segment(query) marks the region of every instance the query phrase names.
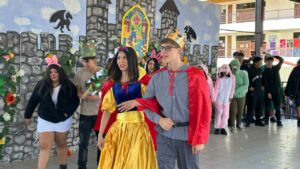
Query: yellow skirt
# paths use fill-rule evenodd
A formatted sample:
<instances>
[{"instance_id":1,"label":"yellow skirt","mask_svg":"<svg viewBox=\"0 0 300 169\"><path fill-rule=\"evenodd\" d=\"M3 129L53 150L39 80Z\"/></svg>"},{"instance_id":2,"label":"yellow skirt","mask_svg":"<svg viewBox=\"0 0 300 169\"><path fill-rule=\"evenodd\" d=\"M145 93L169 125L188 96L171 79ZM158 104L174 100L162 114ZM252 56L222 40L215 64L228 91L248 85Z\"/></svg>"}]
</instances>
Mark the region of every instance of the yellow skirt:
<instances>
[{"instance_id":1,"label":"yellow skirt","mask_svg":"<svg viewBox=\"0 0 300 169\"><path fill-rule=\"evenodd\" d=\"M117 114L117 119L115 123L111 126L105 138L104 148L101 153L100 161L97 169L157 169L157 161L153 143L148 126L144 120L144 116L143 112L131 111Z\"/></svg>"}]
</instances>

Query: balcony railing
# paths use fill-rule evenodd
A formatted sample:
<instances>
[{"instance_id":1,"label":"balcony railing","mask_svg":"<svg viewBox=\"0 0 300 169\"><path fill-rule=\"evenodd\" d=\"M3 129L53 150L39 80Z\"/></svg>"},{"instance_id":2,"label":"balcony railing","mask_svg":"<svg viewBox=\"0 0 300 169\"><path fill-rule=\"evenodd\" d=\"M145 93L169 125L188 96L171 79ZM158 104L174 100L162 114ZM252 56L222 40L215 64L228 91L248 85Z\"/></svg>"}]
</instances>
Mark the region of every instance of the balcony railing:
<instances>
[{"instance_id":1,"label":"balcony railing","mask_svg":"<svg viewBox=\"0 0 300 169\"><path fill-rule=\"evenodd\" d=\"M265 20L268 20L286 19L291 18L300 18L300 7L294 7L296 8L287 9L275 10L271 10L265 11L265 16L264 14ZM241 10L238 10L237 9L236 14L232 14L232 23L248 22L252 22L255 21L255 9L245 9ZM221 14L221 19L220 23L225 25L226 21L226 14Z\"/></svg>"}]
</instances>

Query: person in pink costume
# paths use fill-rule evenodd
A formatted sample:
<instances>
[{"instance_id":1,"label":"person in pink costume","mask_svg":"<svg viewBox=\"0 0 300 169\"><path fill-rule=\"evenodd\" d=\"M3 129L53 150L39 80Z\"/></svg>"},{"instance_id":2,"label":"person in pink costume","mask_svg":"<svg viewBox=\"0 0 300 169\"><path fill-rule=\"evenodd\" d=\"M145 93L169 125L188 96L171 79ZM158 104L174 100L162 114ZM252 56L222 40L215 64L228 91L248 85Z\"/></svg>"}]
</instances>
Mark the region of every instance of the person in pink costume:
<instances>
[{"instance_id":1,"label":"person in pink costume","mask_svg":"<svg viewBox=\"0 0 300 169\"><path fill-rule=\"evenodd\" d=\"M215 107L215 113L214 122L215 134L220 134L227 135L226 127L228 122L229 114L229 110L230 102L233 97L234 92L235 88L235 78L230 69L229 65L225 64L219 68L218 75L216 82L214 86L214 94L212 98L213 103Z\"/></svg>"}]
</instances>

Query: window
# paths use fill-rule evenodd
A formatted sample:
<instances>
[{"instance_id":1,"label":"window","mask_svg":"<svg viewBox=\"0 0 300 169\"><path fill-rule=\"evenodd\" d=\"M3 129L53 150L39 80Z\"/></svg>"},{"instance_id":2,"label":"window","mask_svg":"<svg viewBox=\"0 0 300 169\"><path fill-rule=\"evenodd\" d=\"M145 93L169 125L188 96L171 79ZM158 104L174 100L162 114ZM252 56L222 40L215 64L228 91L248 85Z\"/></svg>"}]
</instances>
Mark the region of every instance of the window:
<instances>
[{"instance_id":1,"label":"window","mask_svg":"<svg viewBox=\"0 0 300 169\"><path fill-rule=\"evenodd\" d=\"M246 3L238 4L236 5L236 9L255 9L256 3L254 2L250 3ZM265 2L264 0L263 6L265 7Z\"/></svg>"},{"instance_id":2,"label":"window","mask_svg":"<svg viewBox=\"0 0 300 169\"><path fill-rule=\"evenodd\" d=\"M255 8L255 2L251 3L249 3L237 4L236 8L239 9L246 9Z\"/></svg>"},{"instance_id":3,"label":"window","mask_svg":"<svg viewBox=\"0 0 300 169\"><path fill-rule=\"evenodd\" d=\"M236 41L254 41L254 35L245 35L241 36L238 36L236 37Z\"/></svg>"},{"instance_id":4,"label":"window","mask_svg":"<svg viewBox=\"0 0 300 169\"><path fill-rule=\"evenodd\" d=\"M293 34L293 38L300 38L300 32L294 32Z\"/></svg>"}]
</instances>

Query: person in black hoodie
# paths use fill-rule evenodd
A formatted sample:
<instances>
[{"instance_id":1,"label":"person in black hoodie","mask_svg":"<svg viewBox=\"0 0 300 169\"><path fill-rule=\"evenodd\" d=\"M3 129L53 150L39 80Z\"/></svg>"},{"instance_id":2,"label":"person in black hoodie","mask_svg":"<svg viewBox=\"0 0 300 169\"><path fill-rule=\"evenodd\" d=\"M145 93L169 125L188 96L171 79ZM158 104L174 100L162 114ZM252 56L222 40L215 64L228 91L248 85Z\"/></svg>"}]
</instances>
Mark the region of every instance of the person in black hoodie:
<instances>
[{"instance_id":1,"label":"person in black hoodie","mask_svg":"<svg viewBox=\"0 0 300 169\"><path fill-rule=\"evenodd\" d=\"M292 71L288 79L287 85L285 91L285 95L295 100L297 116L298 117L297 126L300 127L300 58L297 63L297 65Z\"/></svg>"},{"instance_id":2,"label":"person in black hoodie","mask_svg":"<svg viewBox=\"0 0 300 169\"><path fill-rule=\"evenodd\" d=\"M268 122L269 118L270 114L269 115L271 105L271 101L273 101L276 113L275 114L277 122L277 126L283 126L281 120L281 109L280 111L281 103L281 83L280 76L279 72L284 61L282 57L278 56L273 56L268 54L264 57L266 57L266 66L267 66L263 73L263 85L265 89L265 118ZM274 58L278 59L279 63L277 65L273 65Z\"/></svg>"},{"instance_id":3,"label":"person in black hoodie","mask_svg":"<svg viewBox=\"0 0 300 169\"><path fill-rule=\"evenodd\" d=\"M67 140L68 132L71 127L72 123L72 115L76 110L79 104L79 99L77 95L77 91L75 86L67 77L62 67L58 64L57 59L55 55L49 55L46 59L48 66L44 78L37 83L25 109L25 122L28 126L32 121L32 114L39 103L38 116L37 131L39 139L39 145L40 153L39 151L38 169L46 169L49 157L53 142L56 144L57 157L60 164L60 169L67 169Z\"/></svg>"},{"instance_id":4,"label":"person in black hoodie","mask_svg":"<svg viewBox=\"0 0 300 169\"><path fill-rule=\"evenodd\" d=\"M260 119L261 116L264 108L264 96L263 91L264 89L262 85L262 72L260 68L262 64L262 58L260 57L255 57L252 59L253 63L251 67L250 67L248 71L249 83L249 89L248 94L249 98L247 101L247 105L251 105L247 108L250 108L247 112L246 124L245 127L250 127L251 121L252 121L254 112L255 112L255 125L260 126L264 126L264 124Z\"/></svg>"}]
</instances>

